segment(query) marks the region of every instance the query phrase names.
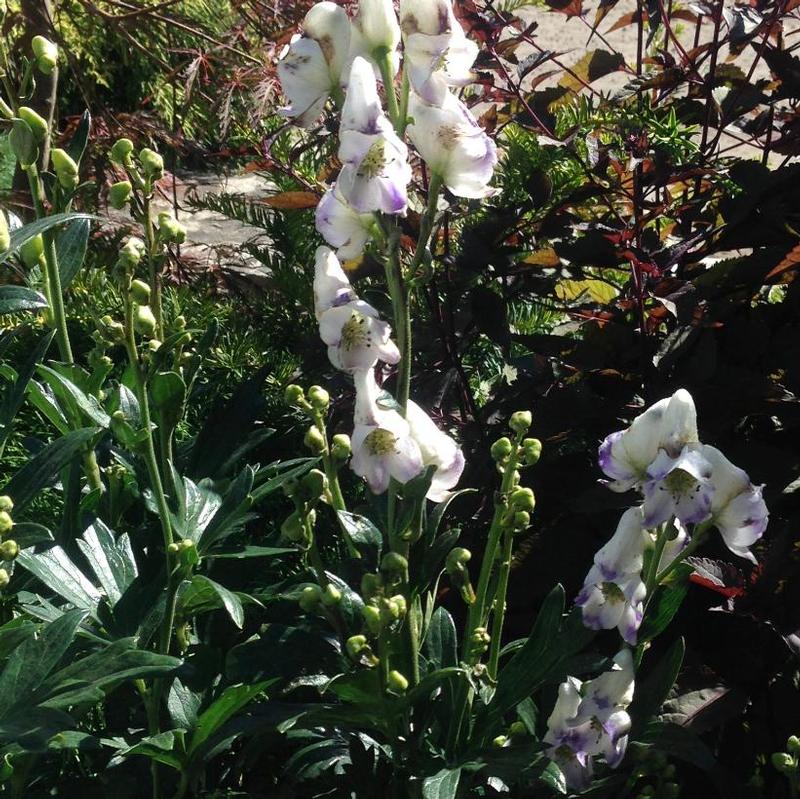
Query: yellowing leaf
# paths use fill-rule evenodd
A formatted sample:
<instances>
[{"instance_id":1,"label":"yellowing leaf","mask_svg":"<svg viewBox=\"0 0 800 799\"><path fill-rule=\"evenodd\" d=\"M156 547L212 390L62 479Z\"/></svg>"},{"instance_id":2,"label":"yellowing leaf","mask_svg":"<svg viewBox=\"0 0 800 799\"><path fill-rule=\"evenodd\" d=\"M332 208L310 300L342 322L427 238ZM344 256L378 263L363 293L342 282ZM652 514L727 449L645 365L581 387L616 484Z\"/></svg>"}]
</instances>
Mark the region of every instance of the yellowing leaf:
<instances>
[{"instance_id":1,"label":"yellowing leaf","mask_svg":"<svg viewBox=\"0 0 800 799\"><path fill-rule=\"evenodd\" d=\"M565 302L569 302L588 299L599 304L607 304L618 296L618 290L606 282L596 279L586 279L582 280L563 280L556 284L555 291L558 298Z\"/></svg>"}]
</instances>

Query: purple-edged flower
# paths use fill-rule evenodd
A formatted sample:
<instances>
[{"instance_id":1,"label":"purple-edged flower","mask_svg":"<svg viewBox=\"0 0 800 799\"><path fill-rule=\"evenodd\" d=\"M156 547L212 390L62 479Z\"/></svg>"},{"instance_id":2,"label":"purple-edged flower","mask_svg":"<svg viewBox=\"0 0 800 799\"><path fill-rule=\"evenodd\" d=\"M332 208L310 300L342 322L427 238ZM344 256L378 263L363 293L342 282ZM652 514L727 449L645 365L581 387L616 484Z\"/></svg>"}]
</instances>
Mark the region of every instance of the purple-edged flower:
<instances>
[{"instance_id":1,"label":"purple-edged flower","mask_svg":"<svg viewBox=\"0 0 800 799\"><path fill-rule=\"evenodd\" d=\"M359 213L379 211L389 214L405 213L407 203L407 187L412 175L407 147L397 136L382 109L373 68L364 58L356 57L352 64L346 97L341 117L339 158L343 163L337 185L342 197Z\"/></svg>"},{"instance_id":2,"label":"purple-edged flower","mask_svg":"<svg viewBox=\"0 0 800 799\"><path fill-rule=\"evenodd\" d=\"M413 89L428 103L439 106L445 101L449 86L464 86L474 78L471 68L478 54L478 45L467 38L454 14L451 0L400 0L400 23L404 40L404 62Z\"/></svg>"},{"instance_id":3,"label":"purple-edged flower","mask_svg":"<svg viewBox=\"0 0 800 799\"><path fill-rule=\"evenodd\" d=\"M677 456L687 444L698 443L695 405L691 396L685 389L679 389L670 397L657 402L637 417L628 428L611 434L601 444L598 455L600 468L611 479L605 483L613 490L621 492L640 487L647 478L647 471L662 449L671 457Z\"/></svg>"},{"instance_id":4,"label":"purple-edged flower","mask_svg":"<svg viewBox=\"0 0 800 799\"><path fill-rule=\"evenodd\" d=\"M343 260L355 259L363 252L371 236L374 218L371 213L360 213L350 206L336 185L325 193L317 206L315 218L316 228L328 244L336 248L338 257Z\"/></svg>"},{"instance_id":5,"label":"purple-edged flower","mask_svg":"<svg viewBox=\"0 0 800 799\"><path fill-rule=\"evenodd\" d=\"M340 91L350 54L351 42L351 23L344 9L335 3L325 0L314 5L306 15L303 25L304 35L294 37L278 64L277 69L283 91L290 103L287 107L280 109L280 113L293 119L299 126L310 127L320 115L330 94Z\"/></svg>"},{"instance_id":6,"label":"purple-edged flower","mask_svg":"<svg viewBox=\"0 0 800 799\"><path fill-rule=\"evenodd\" d=\"M605 580L615 580L620 577L641 571L643 563L644 552L647 541L647 535L643 527L641 509L635 506L627 510L622 516L612 538L594 555L594 563Z\"/></svg>"},{"instance_id":7,"label":"purple-edged flower","mask_svg":"<svg viewBox=\"0 0 800 799\"><path fill-rule=\"evenodd\" d=\"M457 196L469 198L483 198L497 193L489 186L497 160L496 146L463 103L448 91L440 107L431 105L412 92L409 104L409 114L413 121L408 128L409 137L430 170L439 177L451 192Z\"/></svg>"},{"instance_id":8,"label":"purple-edged flower","mask_svg":"<svg viewBox=\"0 0 800 799\"><path fill-rule=\"evenodd\" d=\"M381 407L379 402L380 392L371 369L354 373L356 389L356 402L353 433L351 437L352 453L350 465L354 472L365 479L373 493L380 494L387 490L391 478L405 484L423 471L423 460L418 444L411 435L408 423L396 410Z\"/></svg>"},{"instance_id":9,"label":"purple-edged flower","mask_svg":"<svg viewBox=\"0 0 800 799\"><path fill-rule=\"evenodd\" d=\"M617 627L624 641L632 645L636 644L638 631L643 617L643 603L646 596L646 587L639 573L624 575L613 581L605 580L597 566L593 566L588 573L581 591L576 599L576 603L582 610L583 623L590 629L611 629Z\"/></svg>"},{"instance_id":10,"label":"purple-edged flower","mask_svg":"<svg viewBox=\"0 0 800 799\"><path fill-rule=\"evenodd\" d=\"M762 496L762 486L753 485L745 471L733 464L716 448L706 445L703 449L704 456L711 465L714 490L712 495L711 514L713 522L721 534L726 545L730 550L739 556L753 560L749 547L762 536L767 526L769 514Z\"/></svg>"}]
</instances>

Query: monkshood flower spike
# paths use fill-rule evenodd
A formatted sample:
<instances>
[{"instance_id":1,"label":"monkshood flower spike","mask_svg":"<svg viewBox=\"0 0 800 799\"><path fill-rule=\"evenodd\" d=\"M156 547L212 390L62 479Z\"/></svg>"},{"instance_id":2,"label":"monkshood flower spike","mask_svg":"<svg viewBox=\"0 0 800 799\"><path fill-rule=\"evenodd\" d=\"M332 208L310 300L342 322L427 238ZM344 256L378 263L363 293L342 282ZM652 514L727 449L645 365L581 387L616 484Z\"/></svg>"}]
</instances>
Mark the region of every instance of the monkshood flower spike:
<instances>
[{"instance_id":1,"label":"monkshood flower spike","mask_svg":"<svg viewBox=\"0 0 800 799\"><path fill-rule=\"evenodd\" d=\"M320 117L330 96L340 97L351 55L351 23L344 9L335 3L325 0L314 5L307 14L303 23L303 36L297 35L293 38L278 64L277 69L283 91L289 102L288 106L279 110L283 115L292 118L297 125L308 128Z\"/></svg>"},{"instance_id":2,"label":"monkshood flower spike","mask_svg":"<svg viewBox=\"0 0 800 799\"><path fill-rule=\"evenodd\" d=\"M390 121L382 109L373 68L364 58L356 57L352 64L346 97L341 116L339 157L343 164L337 184L342 197L356 212L365 213L379 211L389 214L400 214L405 212L407 205L407 188L412 176L407 147L395 133Z\"/></svg>"},{"instance_id":3,"label":"monkshood flower spike","mask_svg":"<svg viewBox=\"0 0 800 799\"><path fill-rule=\"evenodd\" d=\"M557 702L547 722L547 732L543 740L549 745L547 755L559 766L570 789L581 791L589 786L593 772L593 759L601 756L612 769L624 758L631 722L627 709L633 697L634 679L633 659L630 650L624 649L615 656L612 669L592 680L584 683L572 676L560 685Z\"/></svg>"}]
</instances>

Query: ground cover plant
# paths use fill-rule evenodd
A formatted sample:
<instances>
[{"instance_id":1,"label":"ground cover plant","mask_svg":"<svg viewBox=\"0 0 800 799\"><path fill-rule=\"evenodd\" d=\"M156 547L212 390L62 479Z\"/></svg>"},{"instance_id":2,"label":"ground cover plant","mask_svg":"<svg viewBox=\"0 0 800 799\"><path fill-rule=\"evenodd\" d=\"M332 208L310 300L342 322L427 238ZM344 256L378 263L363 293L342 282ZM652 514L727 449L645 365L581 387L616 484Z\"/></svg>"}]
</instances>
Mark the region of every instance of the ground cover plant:
<instances>
[{"instance_id":1,"label":"ground cover plant","mask_svg":"<svg viewBox=\"0 0 800 799\"><path fill-rule=\"evenodd\" d=\"M170 61L142 81L161 88L213 62L243 96L272 85L276 103L217 123L213 93L182 107L182 135L232 136L236 162L269 178L267 197L218 193L188 200L261 230L240 254L265 266L260 290L185 269L186 226L159 203L178 158L175 91L159 123L120 131L71 106L59 125L58 74L109 68L74 27L93 6L64 6L65 22L23 37L27 10L4 5L0 63L3 175L8 192L0 214L2 353L0 536L0 791L10 796L297 797L795 796L800 778L798 633L798 346L795 9L791 2L729 8L638 3L612 24L635 39L632 61L609 45L611 4L541 4L364 0L283 8L254 25L251 4L221 7L219 18L193 27L191 4L175 11L115 3L114 31L141 13ZM541 48L536 29L546 13L584 27L590 44L578 55ZM266 50L237 73L236 54L255 29ZM596 88L608 77L623 77L621 89Z\"/></svg>"}]
</instances>

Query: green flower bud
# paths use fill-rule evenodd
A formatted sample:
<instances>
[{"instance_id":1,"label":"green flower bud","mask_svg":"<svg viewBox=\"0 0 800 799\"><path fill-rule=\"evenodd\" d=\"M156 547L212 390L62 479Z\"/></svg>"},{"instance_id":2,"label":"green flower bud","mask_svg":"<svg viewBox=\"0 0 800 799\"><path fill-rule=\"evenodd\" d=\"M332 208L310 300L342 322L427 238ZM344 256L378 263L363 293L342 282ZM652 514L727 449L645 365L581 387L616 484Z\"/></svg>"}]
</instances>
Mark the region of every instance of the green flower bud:
<instances>
[{"instance_id":1,"label":"green flower bud","mask_svg":"<svg viewBox=\"0 0 800 799\"><path fill-rule=\"evenodd\" d=\"M163 342L157 339L150 339L147 343L147 349L151 352L157 352L162 346Z\"/></svg>"},{"instance_id":2,"label":"green flower bud","mask_svg":"<svg viewBox=\"0 0 800 799\"><path fill-rule=\"evenodd\" d=\"M0 557L4 561L13 561L18 555L20 550L16 541L9 539L0 544Z\"/></svg>"},{"instance_id":3,"label":"green flower bud","mask_svg":"<svg viewBox=\"0 0 800 799\"><path fill-rule=\"evenodd\" d=\"M530 514L526 511L517 511L513 517L513 523L514 529L518 531L526 529L530 524Z\"/></svg>"},{"instance_id":4,"label":"green flower bud","mask_svg":"<svg viewBox=\"0 0 800 799\"><path fill-rule=\"evenodd\" d=\"M301 485L309 499L317 499L324 493L327 488L328 483L326 475L321 471L317 469L312 469L301 479Z\"/></svg>"},{"instance_id":5,"label":"green flower bud","mask_svg":"<svg viewBox=\"0 0 800 799\"><path fill-rule=\"evenodd\" d=\"M404 576L408 568L408 562L406 558L399 553L395 552L389 552L383 556L380 567L381 572L391 575Z\"/></svg>"},{"instance_id":6,"label":"green flower bud","mask_svg":"<svg viewBox=\"0 0 800 799\"><path fill-rule=\"evenodd\" d=\"M13 527L13 521L8 511L2 510L0 513L0 535L4 535L8 533Z\"/></svg>"},{"instance_id":7,"label":"green flower bud","mask_svg":"<svg viewBox=\"0 0 800 799\"><path fill-rule=\"evenodd\" d=\"M44 243L41 235L37 235L22 244L19 250L20 257L25 267L31 269L39 265L40 261L44 254Z\"/></svg>"},{"instance_id":8,"label":"green flower bud","mask_svg":"<svg viewBox=\"0 0 800 799\"><path fill-rule=\"evenodd\" d=\"M315 385L310 387L308 394L309 401L314 408L318 410L323 410L327 409L330 403L330 397L328 392L320 386Z\"/></svg>"},{"instance_id":9,"label":"green flower bud","mask_svg":"<svg viewBox=\"0 0 800 799\"><path fill-rule=\"evenodd\" d=\"M533 491L529 488L520 487L515 489L511 494L510 499L511 506L516 510L522 511L533 512L535 505L535 499Z\"/></svg>"},{"instance_id":10,"label":"green flower bud","mask_svg":"<svg viewBox=\"0 0 800 799\"><path fill-rule=\"evenodd\" d=\"M120 343L124 341L125 337L125 330L123 324L114 320L110 315L104 315L98 322L98 331L105 341L112 343Z\"/></svg>"},{"instance_id":11,"label":"green flower bud","mask_svg":"<svg viewBox=\"0 0 800 799\"><path fill-rule=\"evenodd\" d=\"M330 607L340 604L342 597L342 593L337 587L332 584L328 584L325 588L322 594L322 602L326 607Z\"/></svg>"},{"instance_id":12,"label":"green flower bud","mask_svg":"<svg viewBox=\"0 0 800 799\"><path fill-rule=\"evenodd\" d=\"M56 148L51 151L51 161L59 182L62 187L66 189L73 189L79 184L79 172L78 165L70 155L63 149Z\"/></svg>"},{"instance_id":13,"label":"green flower bud","mask_svg":"<svg viewBox=\"0 0 800 799\"><path fill-rule=\"evenodd\" d=\"M793 735L788 738L786 746L788 752L794 754L800 754L800 737ZM0 496L0 502L4 499Z\"/></svg>"},{"instance_id":14,"label":"green flower bud","mask_svg":"<svg viewBox=\"0 0 800 799\"><path fill-rule=\"evenodd\" d=\"M350 457L352 450L350 437L346 434L335 434L331 441L331 454L337 461L344 462Z\"/></svg>"},{"instance_id":15,"label":"green flower bud","mask_svg":"<svg viewBox=\"0 0 800 799\"><path fill-rule=\"evenodd\" d=\"M370 573L365 573L361 579L361 593L365 600L369 600L382 593L383 585L382 578L378 575Z\"/></svg>"},{"instance_id":16,"label":"green flower bud","mask_svg":"<svg viewBox=\"0 0 800 799\"><path fill-rule=\"evenodd\" d=\"M18 109L17 116L27 124L31 131L37 144L42 143L49 135L49 127L47 121L33 109L27 106L23 106Z\"/></svg>"},{"instance_id":17,"label":"green flower bud","mask_svg":"<svg viewBox=\"0 0 800 799\"><path fill-rule=\"evenodd\" d=\"M294 510L281 525L281 534L290 541L296 543L302 540L305 534L304 526L301 518L298 512Z\"/></svg>"},{"instance_id":18,"label":"green flower bud","mask_svg":"<svg viewBox=\"0 0 800 799\"><path fill-rule=\"evenodd\" d=\"M403 674L396 670L391 670L387 676L387 685L390 690L396 693L405 693L409 685L408 681Z\"/></svg>"},{"instance_id":19,"label":"green flower bud","mask_svg":"<svg viewBox=\"0 0 800 799\"><path fill-rule=\"evenodd\" d=\"M450 574L461 572L464 570L465 565L471 558L471 553L468 549L461 547L454 547L446 557L445 566L446 571Z\"/></svg>"},{"instance_id":20,"label":"green flower bud","mask_svg":"<svg viewBox=\"0 0 800 799\"><path fill-rule=\"evenodd\" d=\"M378 636L382 632L383 624L379 609L373 605L365 605L362 610L362 614L368 629L372 635Z\"/></svg>"},{"instance_id":21,"label":"green flower bud","mask_svg":"<svg viewBox=\"0 0 800 799\"><path fill-rule=\"evenodd\" d=\"M133 152L134 148L133 142L127 138L121 138L114 143L109 153L109 159L114 163L125 165L129 160Z\"/></svg>"},{"instance_id":22,"label":"green flower bud","mask_svg":"<svg viewBox=\"0 0 800 799\"><path fill-rule=\"evenodd\" d=\"M305 400L304 391L301 386L294 384L289 384L284 391L284 400L287 405L294 406L299 405Z\"/></svg>"},{"instance_id":23,"label":"green flower bud","mask_svg":"<svg viewBox=\"0 0 800 799\"><path fill-rule=\"evenodd\" d=\"M4 588L10 583L10 578L8 572L4 569L0 568L0 589Z\"/></svg>"},{"instance_id":24,"label":"green flower bud","mask_svg":"<svg viewBox=\"0 0 800 799\"><path fill-rule=\"evenodd\" d=\"M521 721L515 721L510 725L509 730L509 735L515 737L523 737L528 735L528 731L526 725Z\"/></svg>"},{"instance_id":25,"label":"green flower bud","mask_svg":"<svg viewBox=\"0 0 800 799\"><path fill-rule=\"evenodd\" d=\"M529 466L535 465L539 460L541 455L542 447L541 440L534 438L525 438L522 443L522 457L525 464Z\"/></svg>"},{"instance_id":26,"label":"green flower bud","mask_svg":"<svg viewBox=\"0 0 800 799\"><path fill-rule=\"evenodd\" d=\"M195 543L192 539L186 538L180 542L181 549L186 550L190 550L195 548Z\"/></svg>"},{"instance_id":27,"label":"green flower bud","mask_svg":"<svg viewBox=\"0 0 800 799\"><path fill-rule=\"evenodd\" d=\"M27 123L21 119L15 118L12 123L12 127L8 138L11 149L21 168L26 169L36 162L38 157L38 152L37 139L35 134Z\"/></svg>"},{"instance_id":28,"label":"green flower bud","mask_svg":"<svg viewBox=\"0 0 800 799\"><path fill-rule=\"evenodd\" d=\"M322 599L322 592L318 585L307 585L302 590L299 600L299 604L302 610L306 612L312 612L317 609Z\"/></svg>"},{"instance_id":29,"label":"green flower bud","mask_svg":"<svg viewBox=\"0 0 800 799\"><path fill-rule=\"evenodd\" d=\"M304 444L313 454L319 454L325 451L327 445L326 444L325 438L321 432L316 426L312 426L308 430L304 438Z\"/></svg>"},{"instance_id":30,"label":"green flower bud","mask_svg":"<svg viewBox=\"0 0 800 799\"><path fill-rule=\"evenodd\" d=\"M405 615L407 609L405 599L402 595L398 595L382 601L379 610L381 621L385 624L389 624L401 618Z\"/></svg>"},{"instance_id":31,"label":"green flower bud","mask_svg":"<svg viewBox=\"0 0 800 799\"><path fill-rule=\"evenodd\" d=\"M134 329L141 335L145 337L150 337L155 334L157 325L155 317L150 307L146 305L139 305L135 308L133 323Z\"/></svg>"},{"instance_id":32,"label":"green flower bud","mask_svg":"<svg viewBox=\"0 0 800 799\"><path fill-rule=\"evenodd\" d=\"M491 456L495 461L499 462L504 460L510 456L513 450L513 446L512 443L508 437L502 437L493 443L490 452Z\"/></svg>"},{"instance_id":33,"label":"green flower bud","mask_svg":"<svg viewBox=\"0 0 800 799\"><path fill-rule=\"evenodd\" d=\"M7 251L10 247L11 240L9 227L5 213L0 208L0 253Z\"/></svg>"},{"instance_id":34,"label":"green flower bud","mask_svg":"<svg viewBox=\"0 0 800 799\"><path fill-rule=\"evenodd\" d=\"M135 279L131 282L130 289L130 297L139 305L148 305L150 300L151 290L150 286L145 282L139 279Z\"/></svg>"},{"instance_id":35,"label":"green flower bud","mask_svg":"<svg viewBox=\"0 0 800 799\"><path fill-rule=\"evenodd\" d=\"M176 331L180 331L185 329L186 325L186 318L182 315L180 315L175 318L174 323L173 323L176 329Z\"/></svg>"},{"instance_id":36,"label":"green flower bud","mask_svg":"<svg viewBox=\"0 0 800 799\"><path fill-rule=\"evenodd\" d=\"M147 148L143 148L139 154L139 160L145 175L154 180L159 180L163 177L164 165L162 156L151 149Z\"/></svg>"},{"instance_id":37,"label":"green flower bud","mask_svg":"<svg viewBox=\"0 0 800 799\"><path fill-rule=\"evenodd\" d=\"M56 44L43 36L37 35L31 41L31 48L38 68L43 74L47 75L51 74L57 65L58 55L58 48Z\"/></svg>"},{"instance_id":38,"label":"green flower bud","mask_svg":"<svg viewBox=\"0 0 800 799\"><path fill-rule=\"evenodd\" d=\"M507 736L502 734L495 737L492 741L492 746L499 748L505 747L509 740Z\"/></svg>"},{"instance_id":39,"label":"green flower bud","mask_svg":"<svg viewBox=\"0 0 800 799\"><path fill-rule=\"evenodd\" d=\"M123 269L128 270L132 270L139 264L146 251L145 243L140 239L136 237L130 237L120 251L118 258L118 265Z\"/></svg>"},{"instance_id":40,"label":"green flower bud","mask_svg":"<svg viewBox=\"0 0 800 799\"><path fill-rule=\"evenodd\" d=\"M108 200L110 205L115 209L119 210L123 209L130 200L132 195L132 186L129 181L125 180L114 183L110 188L108 194Z\"/></svg>"},{"instance_id":41,"label":"green flower bud","mask_svg":"<svg viewBox=\"0 0 800 799\"><path fill-rule=\"evenodd\" d=\"M783 752L777 752L772 754L771 761L775 769L782 773L788 773L795 769L795 762L790 754Z\"/></svg>"},{"instance_id":42,"label":"green flower bud","mask_svg":"<svg viewBox=\"0 0 800 799\"><path fill-rule=\"evenodd\" d=\"M168 243L182 244L186 238L186 231L185 227L175 220L169 212L161 212L158 217L158 236L163 242Z\"/></svg>"},{"instance_id":43,"label":"green flower bud","mask_svg":"<svg viewBox=\"0 0 800 799\"><path fill-rule=\"evenodd\" d=\"M169 553L174 555L179 553L181 548L179 543L173 542L168 545L167 550Z\"/></svg>"},{"instance_id":44,"label":"green flower bud","mask_svg":"<svg viewBox=\"0 0 800 799\"><path fill-rule=\"evenodd\" d=\"M0 495L0 511L12 512L14 504L11 498L7 495Z\"/></svg>"},{"instance_id":45,"label":"green flower bud","mask_svg":"<svg viewBox=\"0 0 800 799\"><path fill-rule=\"evenodd\" d=\"M347 639L345 646L347 653L352 660L357 660L365 647L367 647L367 638L363 635L354 635Z\"/></svg>"},{"instance_id":46,"label":"green flower bud","mask_svg":"<svg viewBox=\"0 0 800 799\"><path fill-rule=\"evenodd\" d=\"M530 411L518 411L513 413L509 421L509 426L511 430L518 434L522 434L528 431L532 423L532 415Z\"/></svg>"}]
</instances>

